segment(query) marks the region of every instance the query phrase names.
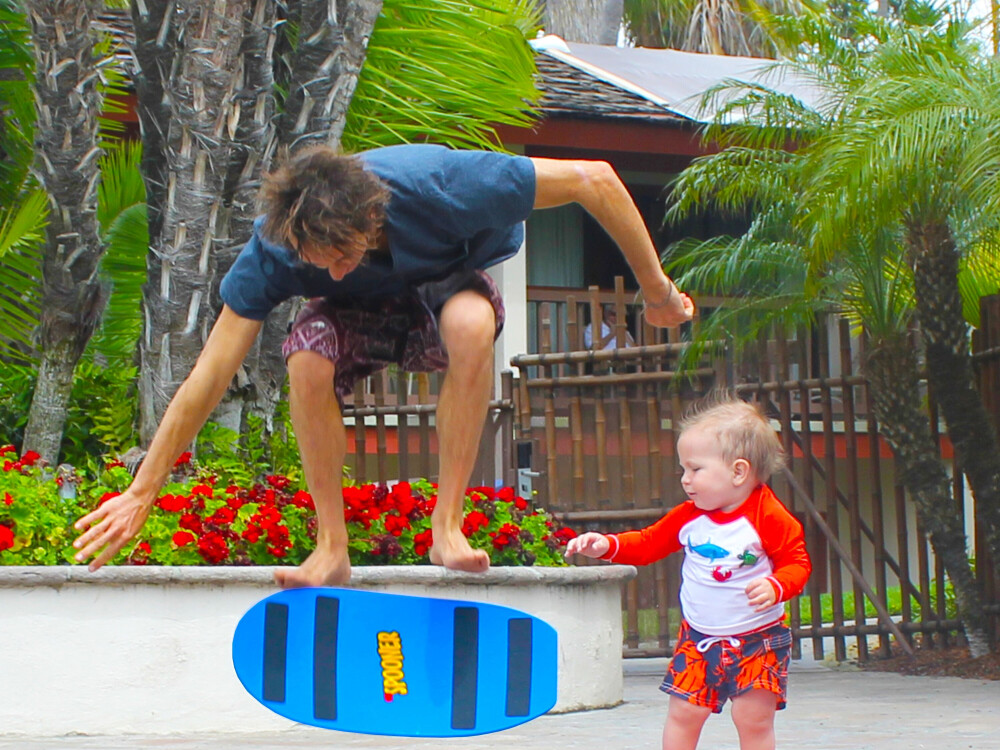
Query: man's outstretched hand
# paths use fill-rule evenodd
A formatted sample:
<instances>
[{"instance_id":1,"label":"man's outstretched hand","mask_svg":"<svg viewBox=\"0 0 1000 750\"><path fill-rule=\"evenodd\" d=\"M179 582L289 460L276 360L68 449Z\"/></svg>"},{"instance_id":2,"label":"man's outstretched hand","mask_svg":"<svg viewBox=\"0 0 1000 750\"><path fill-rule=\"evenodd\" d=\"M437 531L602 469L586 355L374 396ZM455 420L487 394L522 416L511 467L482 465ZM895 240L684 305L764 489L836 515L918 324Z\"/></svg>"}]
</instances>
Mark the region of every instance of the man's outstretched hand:
<instances>
[{"instance_id":1,"label":"man's outstretched hand","mask_svg":"<svg viewBox=\"0 0 1000 750\"><path fill-rule=\"evenodd\" d=\"M84 532L72 544L78 551L75 556L77 562L82 563L93 557L88 570L95 571L111 560L117 553L137 535L142 528L151 510L151 504L130 489L120 495L106 501L93 511L79 519L74 526L76 530Z\"/></svg>"}]
</instances>

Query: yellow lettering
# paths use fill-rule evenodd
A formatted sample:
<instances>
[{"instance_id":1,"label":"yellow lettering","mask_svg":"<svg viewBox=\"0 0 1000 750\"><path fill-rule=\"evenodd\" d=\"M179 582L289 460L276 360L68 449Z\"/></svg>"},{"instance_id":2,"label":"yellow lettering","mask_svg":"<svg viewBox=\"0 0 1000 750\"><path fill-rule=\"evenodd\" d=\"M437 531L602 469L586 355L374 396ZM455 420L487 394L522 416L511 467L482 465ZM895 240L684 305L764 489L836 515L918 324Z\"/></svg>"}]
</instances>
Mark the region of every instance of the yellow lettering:
<instances>
[{"instance_id":1,"label":"yellow lettering","mask_svg":"<svg viewBox=\"0 0 1000 750\"><path fill-rule=\"evenodd\" d=\"M407 687L404 680L402 644L398 631L387 632L383 631L377 634L378 651L382 672L384 693L388 696L395 695L407 695Z\"/></svg>"}]
</instances>

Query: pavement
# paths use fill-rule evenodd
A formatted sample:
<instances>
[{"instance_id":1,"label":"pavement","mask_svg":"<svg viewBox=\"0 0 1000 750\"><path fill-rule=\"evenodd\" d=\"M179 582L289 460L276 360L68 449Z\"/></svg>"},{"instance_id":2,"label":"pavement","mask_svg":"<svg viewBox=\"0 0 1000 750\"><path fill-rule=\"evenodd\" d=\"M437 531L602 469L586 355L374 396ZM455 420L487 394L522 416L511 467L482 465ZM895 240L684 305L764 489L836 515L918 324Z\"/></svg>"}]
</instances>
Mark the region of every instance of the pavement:
<instances>
[{"instance_id":1,"label":"pavement","mask_svg":"<svg viewBox=\"0 0 1000 750\"><path fill-rule=\"evenodd\" d=\"M788 708L776 714L777 747L816 750L921 750L1000 750L1000 682L941 677L918 677L872 672L805 661L791 663ZM0 732L0 748L15 750L69 749L74 750L189 750L208 748L223 750L271 750L279 748L376 748L387 750L410 748L444 748L448 750L485 750L500 747L525 750L657 750L659 746L668 697L657 689L666 667L666 659L638 659L625 661L624 703L609 709L545 716L504 732L476 737L449 739L415 739L342 733L296 725L279 732L166 735L69 736L45 737L43 717L38 735L13 737ZM707 721L699 746L704 750L739 750L738 739L728 709Z\"/></svg>"}]
</instances>

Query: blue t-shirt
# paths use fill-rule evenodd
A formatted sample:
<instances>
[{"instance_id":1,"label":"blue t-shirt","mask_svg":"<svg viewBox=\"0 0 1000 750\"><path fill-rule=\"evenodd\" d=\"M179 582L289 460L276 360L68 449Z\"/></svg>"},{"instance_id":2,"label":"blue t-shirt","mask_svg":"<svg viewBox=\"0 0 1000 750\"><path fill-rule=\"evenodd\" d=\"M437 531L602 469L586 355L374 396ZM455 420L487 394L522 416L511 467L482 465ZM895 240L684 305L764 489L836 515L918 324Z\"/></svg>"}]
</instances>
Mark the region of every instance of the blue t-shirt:
<instances>
[{"instance_id":1,"label":"blue t-shirt","mask_svg":"<svg viewBox=\"0 0 1000 750\"><path fill-rule=\"evenodd\" d=\"M223 301L240 316L262 321L273 308L290 297L326 297L335 299L395 297L411 286L462 269L485 269L515 255L523 242L523 222L531 211L535 196L535 171L529 158L482 151L457 151L434 145L400 145L359 153L367 169L376 174L391 191L383 229L387 236L389 253L370 252L363 263L337 283L327 271L299 260L291 250L261 237L262 217L255 221L253 234L222 281L220 291Z\"/></svg>"}]
</instances>

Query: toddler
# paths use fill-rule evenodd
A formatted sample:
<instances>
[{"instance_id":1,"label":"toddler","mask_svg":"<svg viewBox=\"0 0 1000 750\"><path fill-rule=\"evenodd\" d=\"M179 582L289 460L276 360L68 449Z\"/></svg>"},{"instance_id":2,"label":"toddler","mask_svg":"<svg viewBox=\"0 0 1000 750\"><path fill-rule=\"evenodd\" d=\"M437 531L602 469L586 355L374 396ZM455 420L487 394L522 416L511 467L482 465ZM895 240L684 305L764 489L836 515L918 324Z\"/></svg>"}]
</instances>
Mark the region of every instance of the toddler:
<instances>
[{"instance_id":1,"label":"toddler","mask_svg":"<svg viewBox=\"0 0 1000 750\"><path fill-rule=\"evenodd\" d=\"M783 462L781 444L771 426L753 406L730 396L717 396L698 403L682 420L677 450L683 473L680 481L689 500L671 509L662 519L642 530L609 535L587 532L570 541L567 552L625 564L646 565L682 549L684 553L680 599L683 618L674 654L661 688L671 696L663 736L663 750L694 750L709 713L720 713L726 700L732 700L732 715L742 750L774 750L774 711L784 708L792 633L784 623L784 601L801 592L811 571L801 526L764 483Z\"/></svg>"}]
</instances>

